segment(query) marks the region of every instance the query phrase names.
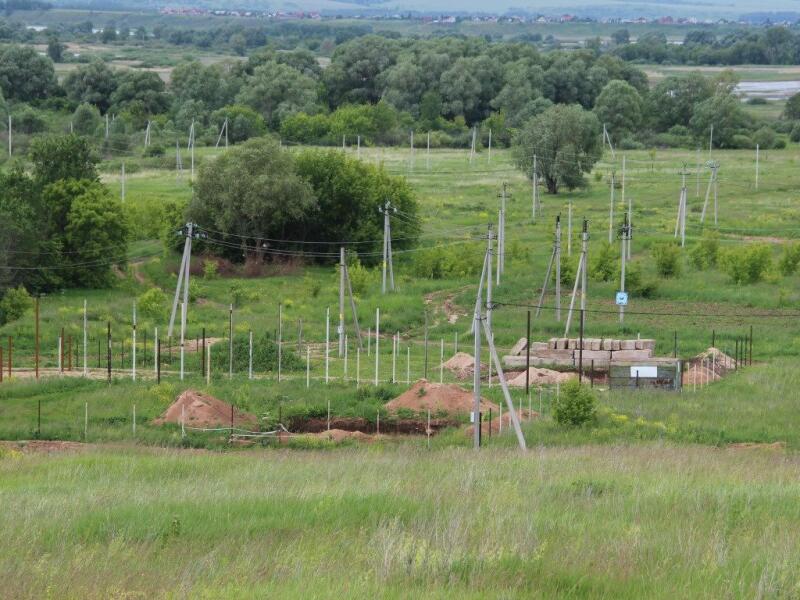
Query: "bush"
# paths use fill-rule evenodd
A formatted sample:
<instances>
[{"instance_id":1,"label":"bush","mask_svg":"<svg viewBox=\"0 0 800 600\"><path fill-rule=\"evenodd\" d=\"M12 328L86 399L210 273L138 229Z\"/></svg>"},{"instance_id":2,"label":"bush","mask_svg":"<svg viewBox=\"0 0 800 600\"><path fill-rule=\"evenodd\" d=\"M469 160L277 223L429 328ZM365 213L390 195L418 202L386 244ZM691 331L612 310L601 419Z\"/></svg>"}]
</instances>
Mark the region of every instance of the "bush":
<instances>
[{"instance_id":1,"label":"bush","mask_svg":"<svg viewBox=\"0 0 800 600\"><path fill-rule=\"evenodd\" d=\"M660 276L666 278L677 277L680 273L680 247L672 243L662 243L653 246L651 252L656 264L657 271Z\"/></svg>"},{"instance_id":2,"label":"bush","mask_svg":"<svg viewBox=\"0 0 800 600\"><path fill-rule=\"evenodd\" d=\"M479 275L479 265L482 265L482 252L472 252L439 246L423 249L415 254L412 264L412 274L417 277L431 279L458 278Z\"/></svg>"},{"instance_id":3,"label":"bush","mask_svg":"<svg viewBox=\"0 0 800 600\"><path fill-rule=\"evenodd\" d=\"M158 288L151 288L138 297L137 302L137 307L139 312L147 317L154 319L161 319L165 314L167 298L164 292Z\"/></svg>"},{"instance_id":4,"label":"bush","mask_svg":"<svg viewBox=\"0 0 800 600\"><path fill-rule=\"evenodd\" d=\"M365 267L357 259L347 265L347 273L348 273L353 294L357 296L362 296L367 294L370 288L376 289L378 280L376 271L371 270Z\"/></svg>"},{"instance_id":5,"label":"bush","mask_svg":"<svg viewBox=\"0 0 800 600\"><path fill-rule=\"evenodd\" d=\"M24 315L25 311L31 307L32 303L31 297L23 285L18 286L20 287L8 289L0 302L0 325L18 319Z\"/></svg>"},{"instance_id":6,"label":"bush","mask_svg":"<svg viewBox=\"0 0 800 600\"><path fill-rule=\"evenodd\" d=\"M157 144L152 144L144 148L143 156L149 158L157 157L161 157L165 156L165 149L163 145Z\"/></svg>"},{"instance_id":7,"label":"bush","mask_svg":"<svg viewBox=\"0 0 800 600\"><path fill-rule=\"evenodd\" d=\"M797 123L792 127L790 135L790 140L795 143L800 142L800 123Z\"/></svg>"},{"instance_id":8,"label":"bush","mask_svg":"<svg viewBox=\"0 0 800 600\"><path fill-rule=\"evenodd\" d=\"M218 265L216 261L207 259L203 261L203 275L204 279L208 280L212 280L217 278L218 274Z\"/></svg>"},{"instance_id":9,"label":"bush","mask_svg":"<svg viewBox=\"0 0 800 600\"><path fill-rule=\"evenodd\" d=\"M783 254L779 262L779 271L785 276L789 276L795 273L800 263L800 244L795 243L784 245Z\"/></svg>"},{"instance_id":10,"label":"bush","mask_svg":"<svg viewBox=\"0 0 800 600\"><path fill-rule=\"evenodd\" d=\"M749 137L745 135L741 134L734 134L731 138L730 147L734 149L755 149L755 142Z\"/></svg>"},{"instance_id":11,"label":"bush","mask_svg":"<svg viewBox=\"0 0 800 600\"><path fill-rule=\"evenodd\" d=\"M606 282L613 280L618 271L617 259L614 248L611 244L603 243L599 251L594 253L593 260L590 270L590 274L593 279Z\"/></svg>"},{"instance_id":12,"label":"bush","mask_svg":"<svg viewBox=\"0 0 800 600\"><path fill-rule=\"evenodd\" d=\"M699 270L703 270L715 267L718 261L720 247L718 237L713 233L704 235L700 242L690 251L690 259L694 267Z\"/></svg>"},{"instance_id":13,"label":"bush","mask_svg":"<svg viewBox=\"0 0 800 600\"><path fill-rule=\"evenodd\" d=\"M658 282L652 279L644 279L639 263L631 262L626 265L626 290L632 296L642 298L654 298L658 290Z\"/></svg>"},{"instance_id":14,"label":"bush","mask_svg":"<svg viewBox=\"0 0 800 600\"><path fill-rule=\"evenodd\" d=\"M743 247L728 250L721 255L720 262L723 270L731 277L732 281L738 284L751 284L762 280L772 266L772 250L768 244L751 244Z\"/></svg>"},{"instance_id":15,"label":"bush","mask_svg":"<svg viewBox=\"0 0 800 600\"><path fill-rule=\"evenodd\" d=\"M596 416L596 399L589 386L583 386L576 380L571 380L561 387L560 397L555 404L553 412L556 422L563 426L577 427L594 421Z\"/></svg>"},{"instance_id":16,"label":"bush","mask_svg":"<svg viewBox=\"0 0 800 600\"><path fill-rule=\"evenodd\" d=\"M39 133L46 129L46 121L40 112L26 104L16 106L12 114L13 122L13 130L27 134Z\"/></svg>"},{"instance_id":17,"label":"bush","mask_svg":"<svg viewBox=\"0 0 800 600\"><path fill-rule=\"evenodd\" d=\"M761 150L771 149L775 148L777 141L777 136L774 130L768 127L762 127L752 134L752 138L754 143L758 145Z\"/></svg>"}]
</instances>

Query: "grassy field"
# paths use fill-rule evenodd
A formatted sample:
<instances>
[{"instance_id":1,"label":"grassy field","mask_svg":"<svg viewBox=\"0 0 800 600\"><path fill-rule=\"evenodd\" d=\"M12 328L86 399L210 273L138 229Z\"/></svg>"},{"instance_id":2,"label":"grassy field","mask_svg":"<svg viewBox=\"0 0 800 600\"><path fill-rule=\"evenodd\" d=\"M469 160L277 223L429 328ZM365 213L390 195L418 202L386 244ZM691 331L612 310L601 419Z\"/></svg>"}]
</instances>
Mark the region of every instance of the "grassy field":
<instances>
[{"instance_id":1,"label":"grassy field","mask_svg":"<svg viewBox=\"0 0 800 600\"><path fill-rule=\"evenodd\" d=\"M122 447L56 455L26 455L6 451L0 460L0 529L4 532L0 563L5 597L201 597L206 598L266 597L507 598L646 598L793 597L798 591L800 513L797 460L768 451L732 451L658 444L647 446L537 447L525 455L506 450L489 450L478 455L466 449L427 450L409 447L300 452L286 451L219 453L163 451Z\"/></svg>"},{"instance_id":2,"label":"grassy field","mask_svg":"<svg viewBox=\"0 0 800 600\"><path fill-rule=\"evenodd\" d=\"M579 221L589 219L592 258L608 241L610 172L621 174L621 154L604 156L584 190L543 197L543 213L532 219L530 184L503 149L480 153L470 166L466 151L416 151L364 147L361 158L409 178L420 199L423 250L396 254L397 292L382 296L378 267L368 266L356 299L362 328L374 330L375 309L381 310L378 386L374 386L376 341L359 353L348 313L348 364L332 350L328 384L324 378L325 310L337 311L338 273L330 266L275 268L261 277L195 277L187 336L223 338L214 351L211 386L199 376L200 356L187 354L187 379L179 381L177 347L165 350L161 385L153 381L153 329L163 338L168 314L139 315L139 381L130 380L131 301L153 286L172 296L179 257L153 238L164 203L191 197L189 175L166 169L175 156L146 162L129 153L126 209L137 224L130 264L110 290L67 290L41 298L42 364L49 376L37 383L20 371L0 385L0 439L89 442L83 449L48 454L6 446L0 449L0 569L5 597L366 597L794 597L798 592L798 463L800 416L796 408L800 327L793 315L800 300L798 275L781 276L774 265L764 282L737 286L721 269L696 270L688 258L705 230L715 229L725 250L759 242L769 244L775 264L784 245L798 239L798 146L762 153L759 190L755 189L754 155L747 151L714 152L720 168L718 227L698 224L709 173L702 167L698 186L694 151L627 152L625 193L633 207L633 262L658 286L651 298L633 297L622 325L614 304L615 281L590 281L585 335L654 337L658 354L690 358L716 342L727 351L754 327L754 364L704 388L687 387L680 393L596 390L601 408L594 428L564 429L550 418L558 389L514 390L513 403L540 412L542 417L522 424L530 451L519 454L513 436L493 436L478 456L462 429L451 429L431 438L389 435L361 445L294 438L283 448L267 440L248 450L230 449L227 432L199 433L151 424L183 389L199 388L257 415L264 427L293 418L362 417L393 427L382 404L420 376L438 381L441 343L446 357L472 343L467 331L478 276L472 271L449 279L423 279L416 274L423 251L436 246L480 264L487 222L496 221L502 182L508 183L507 270L495 292L494 330L501 350L524 336L528 306L537 302L557 216L573 211L572 262L577 260ZM233 312L234 334L240 341L251 331L276 333L281 304L283 349L300 360L277 381L275 372L227 375L228 308L235 285L241 298ZM653 245L672 240L683 164L688 168L689 229L679 278L659 279L651 253ZM53 376L61 327L73 342L73 375L82 367L82 306L86 299L89 319L88 365L99 379ZM33 367L34 322L31 313L0 328L0 340L13 336L15 367ZM532 329L535 340L564 335L564 322L555 320L552 293ZM112 326L114 371L112 383L103 382L105 363L106 324ZM103 180L119 191L118 157L103 165ZM391 333L402 340L393 370ZM499 403L502 397L496 382L483 395ZM614 224L626 208L617 188ZM201 149L198 164L223 151ZM304 363L308 346L311 355L308 388ZM562 287L564 314L571 284Z\"/></svg>"}]
</instances>

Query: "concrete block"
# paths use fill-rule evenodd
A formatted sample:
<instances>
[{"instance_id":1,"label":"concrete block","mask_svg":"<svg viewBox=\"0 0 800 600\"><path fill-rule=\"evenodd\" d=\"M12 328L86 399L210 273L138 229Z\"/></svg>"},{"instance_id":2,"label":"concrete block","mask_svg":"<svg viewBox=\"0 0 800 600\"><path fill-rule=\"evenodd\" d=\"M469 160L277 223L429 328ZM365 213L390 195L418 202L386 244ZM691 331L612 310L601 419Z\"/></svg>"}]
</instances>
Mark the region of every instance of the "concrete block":
<instances>
[{"instance_id":1,"label":"concrete block","mask_svg":"<svg viewBox=\"0 0 800 600\"><path fill-rule=\"evenodd\" d=\"M637 350L641 350L642 348L642 342L640 339L636 339L638 340L635 340L635 349Z\"/></svg>"},{"instance_id":2,"label":"concrete block","mask_svg":"<svg viewBox=\"0 0 800 600\"><path fill-rule=\"evenodd\" d=\"M642 349L645 350L649 350L653 351L655 350L656 340L654 339L642 339L638 341L640 341L642 345Z\"/></svg>"},{"instance_id":3,"label":"concrete block","mask_svg":"<svg viewBox=\"0 0 800 600\"><path fill-rule=\"evenodd\" d=\"M507 368L515 369L520 368L524 369L526 364L526 356L507 355L502 357L502 361L503 365ZM530 361L533 363L533 356Z\"/></svg>"},{"instance_id":4,"label":"concrete block","mask_svg":"<svg viewBox=\"0 0 800 600\"><path fill-rule=\"evenodd\" d=\"M561 358L553 357L545 358L536 356L538 357L531 357L530 365L538 367L557 366L574 367L576 363L572 357L566 358Z\"/></svg>"},{"instance_id":5,"label":"concrete block","mask_svg":"<svg viewBox=\"0 0 800 600\"><path fill-rule=\"evenodd\" d=\"M557 338L550 338L547 343L549 349L556 349L556 346Z\"/></svg>"},{"instance_id":6,"label":"concrete block","mask_svg":"<svg viewBox=\"0 0 800 600\"><path fill-rule=\"evenodd\" d=\"M638 361L640 360L645 361L652 357L652 350L625 350L615 351L611 353L611 359L614 361Z\"/></svg>"},{"instance_id":7,"label":"concrete block","mask_svg":"<svg viewBox=\"0 0 800 600\"><path fill-rule=\"evenodd\" d=\"M531 342L531 355L548 350L548 342Z\"/></svg>"},{"instance_id":8,"label":"concrete block","mask_svg":"<svg viewBox=\"0 0 800 600\"><path fill-rule=\"evenodd\" d=\"M601 351L601 346L602 340L598 338L593 338L588 340L589 344L589 349L592 351Z\"/></svg>"},{"instance_id":9,"label":"concrete block","mask_svg":"<svg viewBox=\"0 0 800 600\"><path fill-rule=\"evenodd\" d=\"M606 350L610 351L613 350L612 345L613 340L606 338L601 340L601 350Z\"/></svg>"},{"instance_id":10,"label":"concrete block","mask_svg":"<svg viewBox=\"0 0 800 600\"><path fill-rule=\"evenodd\" d=\"M595 360L595 362L603 362L608 363L611 359L612 353L611 351L597 350L583 350L583 358L584 364L592 360ZM576 351L574 356L577 361L579 354L580 353Z\"/></svg>"},{"instance_id":11,"label":"concrete block","mask_svg":"<svg viewBox=\"0 0 800 600\"><path fill-rule=\"evenodd\" d=\"M634 340L621 340L620 343L620 350L624 351L625 350L635 350L636 348L636 341Z\"/></svg>"},{"instance_id":12,"label":"concrete block","mask_svg":"<svg viewBox=\"0 0 800 600\"><path fill-rule=\"evenodd\" d=\"M621 343L620 340L612 340L612 351L617 351L621 349L620 347Z\"/></svg>"},{"instance_id":13,"label":"concrete block","mask_svg":"<svg viewBox=\"0 0 800 600\"><path fill-rule=\"evenodd\" d=\"M510 355L520 355L526 350L527 346L527 339L523 337L518 340L514 345L509 352Z\"/></svg>"},{"instance_id":14,"label":"concrete block","mask_svg":"<svg viewBox=\"0 0 800 600\"><path fill-rule=\"evenodd\" d=\"M558 338L558 339L556 343L556 350L566 350L567 348L567 338Z\"/></svg>"}]
</instances>

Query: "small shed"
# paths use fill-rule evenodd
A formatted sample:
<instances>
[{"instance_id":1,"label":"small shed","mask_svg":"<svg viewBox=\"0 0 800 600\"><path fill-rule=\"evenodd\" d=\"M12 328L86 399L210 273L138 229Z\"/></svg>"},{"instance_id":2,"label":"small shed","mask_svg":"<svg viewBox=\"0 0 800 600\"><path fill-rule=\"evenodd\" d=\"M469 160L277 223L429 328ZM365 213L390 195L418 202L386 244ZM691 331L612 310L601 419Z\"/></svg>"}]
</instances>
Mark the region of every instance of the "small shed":
<instances>
[{"instance_id":1,"label":"small shed","mask_svg":"<svg viewBox=\"0 0 800 600\"><path fill-rule=\"evenodd\" d=\"M681 361L675 358L663 357L652 357L648 359L636 361L611 361L609 369L609 387L619 389L623 388L634 389L641 388L670 390L677 391L681 390Z\"/></svg>"}]
</instances>

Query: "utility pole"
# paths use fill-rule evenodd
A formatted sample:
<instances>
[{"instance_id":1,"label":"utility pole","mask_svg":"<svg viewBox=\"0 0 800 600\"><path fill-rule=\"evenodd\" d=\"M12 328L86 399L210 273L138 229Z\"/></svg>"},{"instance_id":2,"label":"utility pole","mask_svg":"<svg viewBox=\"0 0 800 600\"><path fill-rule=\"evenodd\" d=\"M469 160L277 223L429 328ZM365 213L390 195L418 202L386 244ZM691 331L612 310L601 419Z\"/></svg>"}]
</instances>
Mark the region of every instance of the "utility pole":
<instances>
[{"instance_id":1,"label":"utility pole","mask_svg":"<svg viewBox=\"0 0 800 600\"><path fill-rule=\"evenodd\" d=\"M146 147L150 146L151 138L150 140L151 134L151 122L152 121L148 120L146 126L144 144L145 148Z\"/></svg>"},{"instance_id":2,"label":"utility pole","mask_svg":"<svg viewBox=\"0 0 800 600\"><path fill-rule=\"evenodd\" d=\"M194 159L195 137L195 124L193 119L192 121L190 129L188 147L187 149L190 150L191 169L190 172L190 181L193 181L194 177Z\"/></svg>"},{"instance_id":3,"label":"utility pole","mask_svg":"<svg viewBox=\"0 0 800 600\"><path fill-rule=\"evenodd\" d=\"M759 145L757 143L755 153L756 151L755 158L755 189L758 190L759 186Z\"/></svg>"},{"instance_id":4,"label":"utility pole","mask_svg":"<svg viewBox=\"0 0 800 600\"><path fill-rule=\"evenodd\" d=\"M588 221L584 218L583 225L581 248L581 253L577 270L568 313L567 318L564 337L568 337L572 317L579 286L580 286L581 311L585 310L587 287L588 242L589 238L588 229Z\"/></svg>"},{"instance_id":5,"label":"utility pole","mask_svg":"<svg viewBox=\"0 0 800 600\"><path fill-rule=\"evenodd\" d=\"M567 239L567 249L568 257L571 257L572 233L572 204L571 199L568 202L568 216Z\"/></svg>"},{"instance_id":6,"label":"utility pole","mask_svg":"<svg viewBox=\"0 0 800 600\"><path fill-rule=\"evenodd\" d=\"M714 126L712 123L710 127L709 148L709 159L711 156L713 145L713 140Z\"/></svg>"},{"instance_id":7,"label":"utility pole","mask_svg":"<svg viewBox=\"0 0 800 600\"><path fill-rule=\"evenodd\" d=\"M84 376L88 376L88 363L87 365L88 352L87 343L88 343L87 320L87 302L88 301L84 300L83 311L83 372Z\"/></svg>"},{"instance_id":8,"label":"utility pole","mask_svg":"<svg viewBox=\"0 0 800 600\"><path fill-rule=\"evenodd\" d=\"M136 303L134 299L133 306L132 333L132 380L135 381L136 379L136 355L137 333L137 326Z\"/></svg>"},{"instance_id":9,"label":"utility pole","mask_svg":"<svg viewBox=\"0 0 800 600\"><path fill-rule=\"evenodd\" d=\"M345 290L345 251L344 247L340 247L340 266L339 289L339 315L338 338L338 354L340 358L344 353L344 312Z\"/></svg>"},{"instance_id":10,"label":"utility pole","mask_svg":"<svg viewBox=\"0 0 800 600\"><path fill-rule=\"evenodd\" d=\"M182 259L178 274L178 278L172 307L168 331L168 337L171 338L173 333L175 317L181 292L181 288L183 288L183 302L188 308L190 265L193 239L202 239L208 236L203 232L194 230L198 226L192 222L188 222L184 228L176 234L185 236L185 241ZM182 320L181 328L185 328L185 320Z\"/></svg>"},{"instance_id":11,"label":"utility pole","mask_svg":"<svg viewBox=\"0 0 800 600\"><path fill-rule=\"evenodd\" d=\"M180 142L176 138L176 178L180 178L183 172L183 168L180 147Z\"/></svg>"},{"instance_id":12,"label":"utility pole","mask_svg":"<svg viewBox=\"0 0 800 600\"><path fill-rule=\"evenodd\" d=\"M426 159L426 166L427 170L430 170L430 131L428 131L427 134L427 138Z\"/></svg>"},{"instance_id":13,"label":"utility pole","mask_svg":"<svg viewBox=\"0 0 800 600\"><path fill-rule=\"evenodd\" d=\"M215 144L215 148L218 148L220 143L222 139L223 133L225 136L225 147L228 148L228 118L226 117L221 128L219 133L218 138Z\"/></svg>"},{"instance_id":14,"label":"utility pole","mask_svg":"<svg viewBox=\"0 0 800 600\"><path fill-rule=\"evenodd\" d=\"M615 195L615 171L612 169L611 176L610 206L609 218L608 241L610 245L613 240L614 207Z\"/></svg>"},{"instance_id":15,"label":"utility pole","mask_svg":"<svg viewBox=\"0 0 800 600\"><path fill-rule=\"evenodd\" d=\"M625 279L626 271L627 249L629 241L628 213L625 213L621 234L621 268L620 291L625 293ZM619 317L621 325L624 321L624 304L620 304L619 309Z\"/></svg>"},{"instance_id":16,"label":"utility pole","mask_svg":"<svg viewBox=\"0 0 800 600\"><path fill-rule=\"evenodd\" d=\"M561 290L560 271L561 247L561 239L560 214L556 218L556 223L553 247L547 268L535 315L537 319L540 314L547 288L554 265L556 270L555 285L556 295L555 293L556 318L559 322L561 318L560 303Z\"/></svg>"},{"instance_id":17,"label":"utility pole","mask_svg":"<svg viewBox=\"0 0 800 600\"><path fill-rule=\"evenodd\" d=\"M106 142L108 141L109 137L109 116L107 112L105 115L105 138Z\"/></svg>"},{"instance_id":18,"label":"utility pole","mask_svg":"<svg viewBox=\"0 0 800 600\"><path fill-rule=\"evenodd\" d=\"M490 249L490 245L487 243L487 250L484 257L483 265L479 285L477 290L473 321L474 344L473 403L473 421L474 425L473 442L473 446L476 451L480 448L481 438L480 404L481 398L480 387L481 389L481 346L480 331L482 326L481 322L482 318L481 310L482 298L482 292L487 269L487 264L491 262Z\"/></svg>"},{"instance_id":19,"label":"utility pole","mask_svg":"<svg viewBox=\"0 0 800 600\"><path fill-rule=\"evenodd\" d=\"M393 264L391 244L391 235L390 214L392 211L396 214L397 210L388 199L383 207L377 208L384 216L383 262L382 265L382 293L386 295L387 289L387 265L389 273L389 287L393 292L395 289L393 271Z\"/></svg>"},{"instance_id":20,"label":"utility pole","mask_svg":"<svg viewBox=\"0 0 800 600\"><path fill-rule=\"evenodd\" d=\"M490 127L488 137L488 158L487 163L490 164L491 162L492 139L492 130Z\"/></svg>"},{"instance_id":21,"label":"utility pole","mask_svg":"<svg viewBox=\"0 0 800 600\"><path fill-rule=\"evenodd\" d=\"M501 201L498 236L498 257L497 284L500 285L500 275L504 273L505 261L505 241L506 205L506 199L510 197L507 191L507 184L505 181L502 185L502 190L499 195Z\"/></svg>"},{"instance_id":22,"label":"utility pole","mask_svg":"<svg viewBox=\"0 0 800 600\"><path fill-rule=\"evenodd\" d=\"M534 153L533 158L533 174L531 178L531 213L534 223L536 222L536 209L539 208L539 173L536 162L536 156Z\"/></svg>"},{"instance_id":23,"label":"utility pole","mask_svg":"<svg viewBox=\"0 0 800 600\"><path fill-rule=\"evenodd\" d=\"M491 331L492 321L492 265L491 256L493 252L493 234L490 223L488 233L488 244L489 260L487 266L487 284L486 307L486 321L488 322L489 328Z\"/></svg>"},{"instance_id":24,"label":"utility pole","mask_svg":"<svg viewBox=\"0 0 800 600\"><path fill-rule=\"evenodd\" d=\"M717 187L717 175L719 167L719 162L715 161L709 161L707 164L711 171L711 175L709 181L706 193L700 220L702 225L705 221L706 214L710 196L712 189L714 194L714 224L717 225L717 208L718 204Z\"/></svg>"},{"instance_id":25,"label":"utility pole","mask_svg":"<svg viewBox=\"0 0 800 600\"><path fill-rule=\"evenodd\" d=\"M8 154L10 158L12 155L12 118L10 114L8 116Z\"/></svg>"},{"instance_id":26,"label":"utility pole","mask_svg":"<svg viewBox=\"0 0 800 600\"><path fill-rule=\"evenodd\" d=\"M682 176L682 182L679 200L678 212L674 235L676 239L680 233L681 241L681 247L685 247L685 229L687 206L687 198L686 177L687 173L685 164L681 174Z\"/></svg>"},{"instance_id":27,"label":"utility pole","mask_svg":"<svg viewBox=\"0 0 800 600\"><path fill-rule=\"evenodd\" d=\"M121 202L125 203L126 187L125 162L122 162L121 167Z\"/></svg>"}]
</instances>

